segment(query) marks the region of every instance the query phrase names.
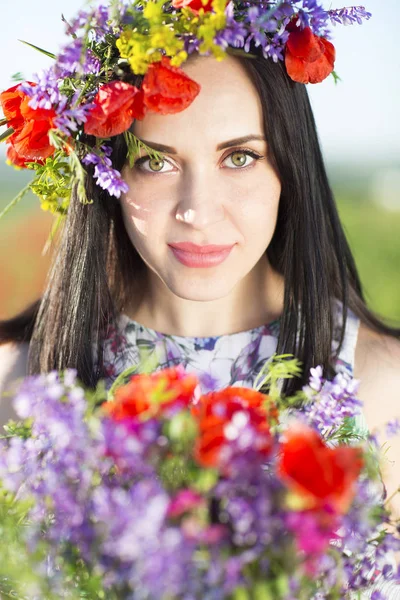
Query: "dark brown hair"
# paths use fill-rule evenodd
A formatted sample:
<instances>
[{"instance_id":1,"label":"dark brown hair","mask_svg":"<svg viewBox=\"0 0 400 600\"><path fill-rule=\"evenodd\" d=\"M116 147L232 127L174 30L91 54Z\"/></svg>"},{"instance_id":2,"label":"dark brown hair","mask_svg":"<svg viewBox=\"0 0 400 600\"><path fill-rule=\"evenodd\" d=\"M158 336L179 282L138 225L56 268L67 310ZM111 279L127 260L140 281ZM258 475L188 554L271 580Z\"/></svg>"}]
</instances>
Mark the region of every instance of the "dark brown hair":
<instances>
[{"instance_id":1,"label":"dark brown hair","mask_svg":"<svg viewBox=\"0 0 400 600\"><path fill-rule=\"evenodd\" d=\"M285 278L284 310L281 316L277 352L294 353L303 363L303 378L286 381L284 392L291 393L305 383L310 367L319 364L333 377L335 360L332 354L333 327L332 297L343 304L343 321L340 333L338 353L344 338L347 309L351 309L362 322L379 333L400 337L400 330L387 325L366 306L354 260L341 225L321 154L316 127L305 86L292 81L287 75L283 64L264 59L258 52L257 58L239 57L257 89L261 100L270 155L280 179L282 188L276 228L267 252L271 266ZM0 323L0 341L30 341L29 370L31 374L69 367L76 368L82 383L92 387L104 374L102 355L103 341L109 326L116 326L115 319L124 308L127 298L139 293L145 266L132 244L125 229L119 202L95 184L92 171L89 167L86 181L87 195L94 203L83 206L74 190L59 245L42 298L14 318ZM127 150L123 136L117 136L110 141L113 148L112 163L120 171L126 160ZM140 86L140 78L131 77L131 81Z\"/></svg>"}]
</instances>

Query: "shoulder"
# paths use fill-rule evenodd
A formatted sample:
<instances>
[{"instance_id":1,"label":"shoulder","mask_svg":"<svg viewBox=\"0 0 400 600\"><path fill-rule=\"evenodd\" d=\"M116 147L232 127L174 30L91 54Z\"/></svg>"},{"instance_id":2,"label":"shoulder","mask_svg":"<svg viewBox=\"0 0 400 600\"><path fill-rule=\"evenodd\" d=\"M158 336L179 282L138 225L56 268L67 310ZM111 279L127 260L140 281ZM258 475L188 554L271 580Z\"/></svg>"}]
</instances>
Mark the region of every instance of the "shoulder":
<instances>
[{"instance_id":1,"label":"shoulder","mask_svg":"<svg viewBox=\"0 0 400 600\"><path fill-rule=\"evenodd\" d=\"M22 377L26 372L29 344L27 343L21 343L9 342L0 345L0 381L14 374L22 373Z\"/></svg>"},{"instance_id":2,"label":"shoulder","mask_svg":"<svg viewBox=\"0 0 400 600\"><path fill-rule=\"evenodd\" d=\"M364 325L360 323L359 334L355 354L354 377L360 380L358 396L363 403L363 411L369 430L376 432L385 457L382 466L383 478L389 496L398 488L400 480L400 436L388 437L385 426L390 421L400 418L400 341L393 337L376 333ZM400 498L396 497L392 502L391 507L400 519Z\"/></svg>"},{"instance_id":3,"label":"shoulder","mask_svg":"<svg viewBox=\"0 0 400 600\"><path fill-rule=\"evenodd\" d=\"M27 374L28 353L29 347L29 343L8 343L0 345L0 423L3 423L12 417L10 404L8 401L7 392L11 392L18 379L25 377Z\"/></svg>"},{"instance_id":4,"label":"shoulder","mask_svg":"<svg viewBox=\"0 0 400 600\"><path fill-rule=\"evenodd\" d=\"M386 391L390 389L396 392L400 393L400 340L388 335L378 334L364 324L360 323L355 353L354 376L361 381L361 385L379 387L384 386Z\"/></svg>"},{"instance_id":5,"label":"shoulder","mask_svg":"<svg viewBox=\"0 0 400 600\"><path fill-rule=\"evenodd\" d=\"M355 352L354 377L360 380L359 396L364 403L366 418L371 417L373 421L385 422L392 418L400 416L400 340L388 335L378 334L362 323L360 323L358 337Z\"/></svg>"}]
</instances>

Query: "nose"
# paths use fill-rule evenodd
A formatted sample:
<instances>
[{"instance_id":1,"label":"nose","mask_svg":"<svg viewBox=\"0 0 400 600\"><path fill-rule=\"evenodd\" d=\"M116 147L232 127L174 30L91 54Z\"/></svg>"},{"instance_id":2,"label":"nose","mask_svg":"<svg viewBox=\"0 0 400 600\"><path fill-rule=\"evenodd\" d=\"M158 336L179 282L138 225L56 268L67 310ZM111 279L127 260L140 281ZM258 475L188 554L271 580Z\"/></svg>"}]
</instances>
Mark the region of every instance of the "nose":
<instances>
[{"instance_id":1,"label":"nose","mask_svg":"<svg viewBox=\"0 0 400 600\"><path fill-rule=\"evenodd\" d=\"M176 220L186 223L196 229L204 229L221 221L225 218L225 211L223 205L222 195L216 188L212 181L204 177L200 177L196 180L193 178L185 183L181 190L179 190L180 198L176 207L175 216Z\"/></svg>"}]
</instances>

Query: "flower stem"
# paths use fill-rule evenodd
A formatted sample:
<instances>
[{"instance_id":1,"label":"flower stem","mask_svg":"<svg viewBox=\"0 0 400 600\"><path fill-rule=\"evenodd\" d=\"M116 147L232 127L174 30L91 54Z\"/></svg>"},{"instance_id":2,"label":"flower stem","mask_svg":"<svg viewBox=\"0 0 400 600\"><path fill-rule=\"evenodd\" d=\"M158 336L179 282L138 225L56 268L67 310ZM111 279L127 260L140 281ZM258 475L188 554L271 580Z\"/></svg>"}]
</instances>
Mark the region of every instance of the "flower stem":
<instances>
[{"instance_id":1,"label":"flower stem","mask_svg":"<svg viewBox=\"0 0 400 600\"><path fill-rule=\"evenodd\" d=\"M3 210L0 214L0 219L6 215L8 211L16 205L30 189L31 185L34 182L30 182L25 186Z\"/></svg>"}]
</instances>

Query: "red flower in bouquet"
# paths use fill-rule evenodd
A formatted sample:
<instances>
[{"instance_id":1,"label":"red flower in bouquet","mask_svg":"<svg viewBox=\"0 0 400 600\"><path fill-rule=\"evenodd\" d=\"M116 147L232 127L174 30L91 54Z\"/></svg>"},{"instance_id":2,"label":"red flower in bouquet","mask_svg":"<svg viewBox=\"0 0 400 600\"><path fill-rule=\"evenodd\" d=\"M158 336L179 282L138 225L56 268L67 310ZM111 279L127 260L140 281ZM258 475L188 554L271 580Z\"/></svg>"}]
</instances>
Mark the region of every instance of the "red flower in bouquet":
<instances>
[{"instance_id":1,"label":"red flower in bouquet","mask_svg":"<svg viewBox=\"0 0 400 600\"><path fill-rule=\"evenodd\" d=\"M276 416L276 409L274 405L267 411L268 396L254 390L232 386L220 391L212 392L201 397L197 403L191 408L192 414L196 417L199 427L199 437L195 446L194 456L201 466L213 467L218 465L221 450L228 441L226 434L226 426L231 422L234 415L239 412L245 412L249 420L249 424L254 427L258 434L257 448L261 455L269 455L272 444L272 439L270 434L269 417Z\"/></svg>"},{"instance_id":2,"label":"red flower in bouquet","mask_svg":"<svg viewBox=\"0 0 400 600\"><path fill-rule=\"evenodd\" d=\"M50 156L55 152L55 148L51 145L48 134L54 126L53 122L56 116L54 109L44 109L40 108L34 109L29 106L30 97L18 89L21 84L18 84L0 94L0 101L8 126L14 128L14 133L8 138L7 142L11 144L16 154L10 151L9 160L18 166L23 166L23 158L27 161L40 161L45 159ZM29 85L36 85L33 82Z\"/></svg>"},{"instance_id":3,"label":"red flower in bouquet","mask_svg":"<svg viewBox=\"0 0 400 600\"><path fill-rule=\"evenodd\" d=\"M278 473L292 491L299 495L308 509L315 509L329 507L341 515L347 511L355 495L355 484L363 466L362 449L354 447L344 446L332 448L328 447L316 431L302 424L297 424L286 431L281 447L280 461L278 467Z\"/></svg>"},{"instance_id":4,"label":"red flower in bouquet","mask_svg":"<svg viewBox=\"0 0 400 600\"><path fill-rule=\"evenodd\" d=\"M196 13L202 8L204 9L204 12L208 12L212 10L212 0L206 0L205 4L203 4L202 0L172 0L172 6L177 9L189 7L191 9Z\"/></svg>"},{"instance_id":5,"label":"red flower in bouquet","mask_svg":"<svg viewBox=\"0 0 400 600\"><path fill-rule=\"evenodd\" d=\"M335 49L332 43L325 39L314 34L308 26L301 30L296 24L298 19L293 19L286 29L290 32L286 46L285 55L285 62L287 73L294 81L302 83L318 83L322 81L333 71L335 58Z\"/></svg>"},{"instance_id":6,"label":"red flower in bouquet","mask_svg":"<svg viewBox=\"0 0 400 600\"><path fill-rule=\"evenodd\" d=\"M104 138L118 135L129 129L135 119L143 119L145 115L145 107L143 103L143 91L132 85L121 81L113 81L102 86L93 100L94 106L89 113L87 120L84 125L84 130L86 134Z\"/></svg>"},{"instance_id":7,"label":"red flower in bouquet","mask_svg":"<svg viewBox=\"0 0 400 600\"><path fill-rule=\"evenodd\" d=\"M187 407L192 399L198 384L197 377L186 373L182 365L175 367L167 368L149 375L143 374L133 376L129 383L117 389L114 399L103 404L103 408L114 420L118 421L137 418L156 417L168 412L171 408Z\"/></svg>"},{"instance_id":8,"label":"red flower in bouquet","mask_svg":"<svg viewBox=\"0 0 400 600\"><path fill-rule=\"evenodd\" d=\"M200 91L200 85L185 74L181 69L171 66L170 62L170 58L163 56L161 61L150 65L143 81L142 88L144 92L144 102L146 107L157 113L165 115L180 112L187 108L193 101Z\"/></svg>"}]
</instances>

